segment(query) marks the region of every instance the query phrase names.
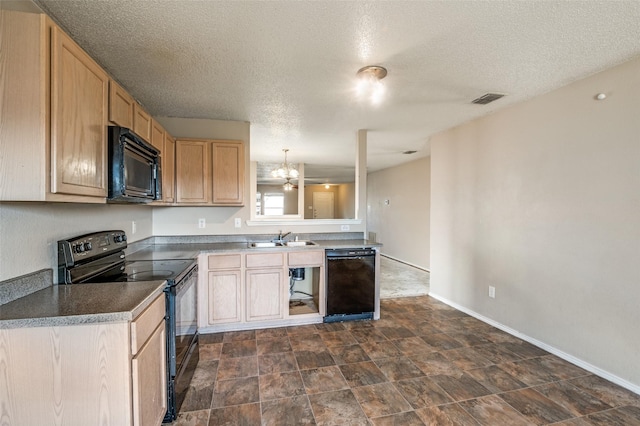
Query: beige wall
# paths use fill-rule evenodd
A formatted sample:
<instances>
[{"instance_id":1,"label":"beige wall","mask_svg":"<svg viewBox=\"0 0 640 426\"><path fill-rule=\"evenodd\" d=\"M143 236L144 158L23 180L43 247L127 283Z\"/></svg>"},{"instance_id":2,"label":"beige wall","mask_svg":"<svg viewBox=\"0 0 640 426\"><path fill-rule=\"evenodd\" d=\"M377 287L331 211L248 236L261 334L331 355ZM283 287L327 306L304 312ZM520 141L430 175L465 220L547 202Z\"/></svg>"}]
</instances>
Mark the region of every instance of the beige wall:
<instances>
[{"instance_id":1,"label":"beige wall","mask_svg":"<svg viewBox=\"0 0 640 426\"><path fill-rule=\"evenodd\" d=\"M213 139L241 140L245 143L245 168L247 177L245 181L245 197L247 202L244 207L154 207L153 214L153 235L193 235L234 234L249 233L244 225L250 217L248 172L250 168L249 160L250 154L250 126L248 122L205 119L191 119L167 117L156 118L170 134L175 137ZM234 218L240 218L243 224L243 228L234 228ZM206 228L198 228L198 221L202 217L206 222Z\"/></svg>"},{"instance_id":2,"label":"beige wall","mask_svg":"<svg viewBox=\"0 0 640 426\"><path fill-rule=\"evenodd\" d=\"M430 252L429 248L430 230L430 157L425 157L402 165L368 174L367 195L368 217L367 228L369 232L375 232L377 241L384 244L381 250L383 254L426 269L430 268ZM385 204L385 200L389 200L389 205Z\"/></svg>"},{"instance_id":3,"label":"beige wall","mask_svg":"<svg viewBox=\"0 0 640 426\"><path fill-rule=\"evenodd\" d=\"M0 282L46 268L57 269L57 240L106 229L123 229L132 243L153 235L187 235L276 234L281 230L297 233L328 232L341 232L340 224L314 225L295 225L281 224L247 227L245 221L250 218L250 204L248 199L245 207L171 207L140 205L106 205L62 203L0 203ZM232 139L245 141L247 176L249 168L249 122L168 118L158 118L162 125L174 136L202 138ZM205 218L207 224L205 229L197 228L199 218ZM242 228L235 228L234 220L237 216L242 219ZM362 230L365 225L352 225L350 231ZM132 235L132 221L136 221L137 233ZM247 177L245 190L248 198L250 182Z\"/></svg>"},{"instance_id":4,"label":"beige wall","mask_svg":"<svg viewBox=\"0 0 640 426\"><path fill-rule=\"evenodd\" d=\"M640 340L637 327L640 315L640 58L563 88L432 137L431 160L431 293L547 345L640 392ZM488 298L488 286L496 287L496 299ZM609 96L603 101L595 101L594 96L602 91Z\"/></svg>"},{"instance_id":5,"label":"beige wall","mask_svg":"<svg viewBox=\"0 0 640 426\"><path fill-rule=\"evenodd\" d=\"M121 229L126 231L131 242L146 238L152 235L152 208L148 206L128 205L109 205L54 203L0 203L0 282L46 268L57 269L57 241L86 233L109 229ZM132 221L136 222L137 233L132 235Z\"/></svg>"},{"instance_id":6,"label":"beige wall","mask_svg":"<svg viewBox=\"0 0 640 426\"><path fill-rule=\"evenodd\" d=\"M243 140L245 142L246 158L245 207L153 207L153 235L213 235L258 234L277 235L280 230L297 233L332 232L341 232L341 224L306 224L280 223L269 225L247 226L247 221L251 218L250 187L249 170L251 169L249 148L250 142L250 126L249 122L202 119L191 119L164 117L156 118L170 134L177 137ZM350 225L349 232L356 232L365 230L363 225ZM241 218L242 228L234 228L234 218ZM202 217L206 222L206 228L198 228L198 221Z\"/></svg>"},{"instance_id":7,"label":"beige wall","mask_svg":"<svg viewBox=\"0 0 640 426\"><path fill-rule=\"evenodd\" d=\"M304 190L304 215L305 219L313 219L313 192L330 192L334 194L334 219L351 219L355 218L355 184L349 184L331 185L327 190L323 184L305 185Z\"/></svg>"},{"instance_id":8,"label":"beige wall","mask_svg":"<svg viewBox=\"0 0 640 426\"><path fill-rule=\"evenodd\" d=\"M356 190L355 183L347 183L339 185L338 190L339 208L336 214L337 218L355 218L355 208Z\"/></svg>"}]
</instances>

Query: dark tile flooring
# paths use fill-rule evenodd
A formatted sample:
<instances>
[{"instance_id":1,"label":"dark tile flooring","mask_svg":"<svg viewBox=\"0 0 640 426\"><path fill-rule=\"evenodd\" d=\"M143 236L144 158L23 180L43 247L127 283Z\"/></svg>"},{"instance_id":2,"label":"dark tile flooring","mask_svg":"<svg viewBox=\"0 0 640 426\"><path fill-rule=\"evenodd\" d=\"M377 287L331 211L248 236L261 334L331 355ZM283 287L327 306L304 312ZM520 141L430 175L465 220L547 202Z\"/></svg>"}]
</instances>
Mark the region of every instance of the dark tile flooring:
<instances>
[{"instance_id":1,"label":"dark tile flooring","mask_svg":"<svg viewBox=\"0 0 640 426\"><path fill-rule=\"evenodd\" d=\"M201 340L200 361L176 425L461 425L640 425L640 396L613 384L540 349L494 328L427 296L383 300L380 321L336 323L202 335Z\"/></svg>"}]
</instances>

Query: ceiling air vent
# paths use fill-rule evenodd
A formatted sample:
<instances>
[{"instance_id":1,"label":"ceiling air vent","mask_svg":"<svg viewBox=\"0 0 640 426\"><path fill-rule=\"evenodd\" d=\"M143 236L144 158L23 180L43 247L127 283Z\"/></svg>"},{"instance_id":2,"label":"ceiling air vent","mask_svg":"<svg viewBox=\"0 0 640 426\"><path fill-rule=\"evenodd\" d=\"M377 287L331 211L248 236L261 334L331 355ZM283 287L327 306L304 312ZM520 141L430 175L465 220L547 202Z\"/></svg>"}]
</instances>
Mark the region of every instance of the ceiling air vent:
<instances>
[{"instance_id":1,"label":"ceiling air vent","mask_svg":"<svg viewBox=\"0 0 640 426\"><path fill-rule=\"evenodd\" d=\"M402 154L408 155L416 153L418 151L412 150L406 150L408 151L403 151Z\"/></svg>"},{"instance_id":2,"label":"ceiling air vent","mask_svg":"<svg viewBox=\"0 0 640 426\"><path fill-rule=\"evenodd\" d=\"M473 100L471 103L476 104L484 105L488 104L505 96L504 94L492 93L487 93Z\"/></svg>"}]
</instances>

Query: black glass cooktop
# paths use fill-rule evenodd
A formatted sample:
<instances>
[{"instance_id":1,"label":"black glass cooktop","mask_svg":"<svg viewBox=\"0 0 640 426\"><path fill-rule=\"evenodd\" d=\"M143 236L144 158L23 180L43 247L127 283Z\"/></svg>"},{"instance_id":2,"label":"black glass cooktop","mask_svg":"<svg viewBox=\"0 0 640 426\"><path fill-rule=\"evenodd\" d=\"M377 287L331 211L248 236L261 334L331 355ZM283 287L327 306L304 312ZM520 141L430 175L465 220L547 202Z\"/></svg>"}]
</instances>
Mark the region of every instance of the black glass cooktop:
<instances>
[{"instance_id":1,"label":"black glass cooktop","mask_svg":"<svg viewBox=\"0 0 640 426\"><path fill-rule=\"evenodd\" d=\"M145 261L126 261L123 273L118 281L140 281L163 280L177 280L181 275L189 270L196 263L191 259L185 259L181 260L167 260Z\"/></svg>"}]
</instances>

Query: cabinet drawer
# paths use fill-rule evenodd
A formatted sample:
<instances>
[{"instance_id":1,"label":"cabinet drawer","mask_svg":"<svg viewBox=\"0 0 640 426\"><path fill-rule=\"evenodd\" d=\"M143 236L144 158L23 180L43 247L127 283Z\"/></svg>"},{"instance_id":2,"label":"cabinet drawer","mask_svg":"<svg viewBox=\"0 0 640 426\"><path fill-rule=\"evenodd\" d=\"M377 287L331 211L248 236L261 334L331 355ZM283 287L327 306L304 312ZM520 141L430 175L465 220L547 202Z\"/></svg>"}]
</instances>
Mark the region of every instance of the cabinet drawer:
<instances>
[{"instance_id":1,"label":"cabinet drawer","mask_svg":"<svg viewBox=\"0 0 640 426\"><path fill-rule=\"evenodd\" d=\"M208 269L212 270L215 269L236 269L241 267L241 254L212 255L208 256Z\"/></svg>"},{"instance_id":2,"label":"cabinet drawer","mask_svg":"<svg viewBox=\"0 0 640 426\"><path fill-rule=\"evenodd\" d=\"M288 253L288 266L314 266L323 264L325 255L324 251L301 251L299 252L292 252Z\"/></svg>"},{"instance_id":3,"label":"cabinet drawer","mask_svg":"<svg viewBox=\"0 0 640 426\"><path fill-rule=\"evenodd\" d=\"M154 300L150 306L131 323L131 339L132 355L136 355L140 349L149 338L160 322L164 321L165 313L165 296L164 293Z\"/></svg>"},{"instance_id":4,"label":"cabinet drawer","mask_svg":"<svg viewBox=\"0 0 640 426\"><path fill-rule=\"evenodd\" d=\"M284 253L279 252L277 253L251 253L246 255L246 268L263 267L278 267L284 265Z\"/></svg>"}]
</instances>

